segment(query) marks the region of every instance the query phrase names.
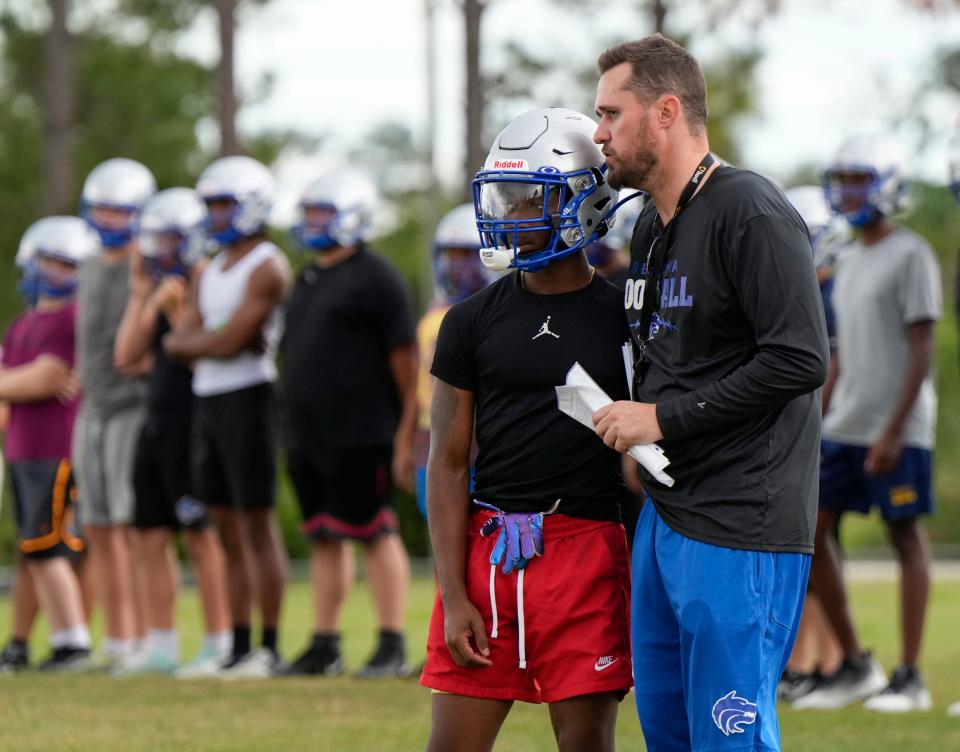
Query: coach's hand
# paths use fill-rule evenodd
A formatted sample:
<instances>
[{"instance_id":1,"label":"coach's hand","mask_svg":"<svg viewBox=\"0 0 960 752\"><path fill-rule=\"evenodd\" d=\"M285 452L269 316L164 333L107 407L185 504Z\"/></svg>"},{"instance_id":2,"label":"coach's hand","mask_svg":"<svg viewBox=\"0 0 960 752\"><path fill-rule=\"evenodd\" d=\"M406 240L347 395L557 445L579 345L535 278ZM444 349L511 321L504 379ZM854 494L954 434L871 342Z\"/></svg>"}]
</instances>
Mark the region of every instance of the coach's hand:
<instances>
[{"instance_id":1,"label":"coach's hand","mask_svg":"<svg viewBox=\"0 0 960 752\"><path fill-rule=\"evenodd\" d=\"M463 667L487 667L492 665L492 661L488 658L490 652L484 622L477 608L466 598L459 598L448 602L444 601L444 625L446 645L457 665ZM477 647L476 651L470 639Z\"/></svg>"},{"instance_id":2,"label":"coach's hand","mask_svg":"<svg viewBox=\"0 0 960 752\"><path fill-rule=\"evenodd\" d=\"M606 445L621 453L627 452L631 446L656 442L663 438L656 415L656 404L625 401L617 401L595 412L592 417L596 432L602 439Z\"/></svg>"}]
</instances>

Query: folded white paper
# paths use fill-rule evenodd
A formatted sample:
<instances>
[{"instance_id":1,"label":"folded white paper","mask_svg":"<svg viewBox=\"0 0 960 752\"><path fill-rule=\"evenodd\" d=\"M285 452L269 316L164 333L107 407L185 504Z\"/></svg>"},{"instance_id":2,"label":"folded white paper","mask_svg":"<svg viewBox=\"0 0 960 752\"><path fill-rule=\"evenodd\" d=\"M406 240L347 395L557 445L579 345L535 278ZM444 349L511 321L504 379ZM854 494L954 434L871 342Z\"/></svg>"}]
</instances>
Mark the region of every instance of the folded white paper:
<instances>
[{"instance_id":1,"label":"folded white paper","mask_svg":"<svg viewBox=\"0 0 960 752\"><path fill-rule=\"evenodd\" d=\"M568 372L565 385L556 387L558 407L562 412L591 430L595 430L592 420L593 414L603 407L612 403L611 399L578 362ZM674 486L674 480L663 471L670 463L662 449L657 444L633 445L627 452L661 483L669 487Z\"/></svg>"}]
</instances>

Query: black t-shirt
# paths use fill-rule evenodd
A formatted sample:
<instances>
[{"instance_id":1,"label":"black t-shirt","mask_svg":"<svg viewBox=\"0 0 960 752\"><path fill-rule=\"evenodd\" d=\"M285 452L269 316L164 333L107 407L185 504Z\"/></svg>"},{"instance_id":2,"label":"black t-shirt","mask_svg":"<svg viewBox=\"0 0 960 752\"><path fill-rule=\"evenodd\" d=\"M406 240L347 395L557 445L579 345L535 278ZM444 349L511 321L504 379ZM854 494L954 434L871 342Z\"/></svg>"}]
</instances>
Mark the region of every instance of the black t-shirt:
<instances>
[{"instance_id":1,"label":"black t-shirt","mask_svg":"<svg viewBox=\"0 0 960 752\"><path fill-rule=\"evenodd\" d=\"M619 455L607 448L595 433L559 411L555 387L564 383L568 370L578 361L613 400L627 398L627 387L621 348L630 336L621 310L621 293L598 276L583 290L554 295L537 295L522 289L518 272L501 279L483 291L452 307L442 321L431 371L440 381L475 394L475 431L478 446L474 497L509 511L545 511L560 497L560 513L588 519L619 519L618 499L620 494Z\"/></svg>"},{"instance_id":2,"label":"black t-shirt","mask_svg":"<svg viewBox=\"0 0 960 752\"><path fill-rule=\"evenodd\" d=\"M641 477L660 514L671 527L687 537L722 546L767 551L812 553L818 490L820 411L819 387L825 379L828 351L824 317L806 225L776 186L754 173L721 165L672 222L658 313L663 322L647 348L649 369L634 398L655 404L664 440L660 442L671 462L667 470L676 483L669 489L641 470ZM640 291L653 232L655 206L651 203L641 214L633 237L630 275L624 293L624 304L635 338L640 330Z\"/></svg>"},{"instance_id":3,"label":"black t-shirt","mask_svg":"<svg viewBox=\"0 0 960 752\"><path fill-rule=\"evenodd\" d=\"M192 386L192 370L181 362L169 359L162 343L163 337L172 330L165 315L158 314L153 343L154 363L149 382L149 416L154 421L189 421L192 414L193 397Z\"/></svg>"},{"instance_id":4,"label":"black t-shirt","mask_svg":"<svg viewBox=\"0 0 960 752\"><path fill-rule=\"evenodd\" d=\"M395 347L414 343L414 324L406 287L397 272L384 260L363 248L341 263L326 269L310 263L299 275L287 308L285 332L280 348L283 395L288 435L293 442L339 449L392 446L401 406L389 365L389 353Z\"/></svg>"}]
</instances>

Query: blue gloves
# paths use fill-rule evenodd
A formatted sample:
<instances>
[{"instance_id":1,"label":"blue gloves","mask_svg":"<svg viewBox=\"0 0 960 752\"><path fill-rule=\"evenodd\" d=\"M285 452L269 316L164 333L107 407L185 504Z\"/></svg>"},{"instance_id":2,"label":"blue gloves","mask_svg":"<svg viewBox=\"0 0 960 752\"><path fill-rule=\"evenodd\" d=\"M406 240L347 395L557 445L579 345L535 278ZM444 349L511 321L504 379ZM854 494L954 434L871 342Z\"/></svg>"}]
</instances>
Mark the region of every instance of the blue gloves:
<instances>
[{"instance_id":1,"label":"blue gloves","mask_svg":"<svg viewBox=\"0 0 960 752\"><path fill-rule=\"evenodd\" d=\"M515 570L523 569L534 556L541 556L544 550L543 533L543 515L555 512L560 500L548 512L542 513L521 512L517 513L509 513L484 502L474 501L480 506L495 512L495 515L488 520L481 529L481 536L489 537L498 531L500 533L490 557L490 564L495 565L502 564L502 572L506 575Z\"/></svg>"}]
</instances>

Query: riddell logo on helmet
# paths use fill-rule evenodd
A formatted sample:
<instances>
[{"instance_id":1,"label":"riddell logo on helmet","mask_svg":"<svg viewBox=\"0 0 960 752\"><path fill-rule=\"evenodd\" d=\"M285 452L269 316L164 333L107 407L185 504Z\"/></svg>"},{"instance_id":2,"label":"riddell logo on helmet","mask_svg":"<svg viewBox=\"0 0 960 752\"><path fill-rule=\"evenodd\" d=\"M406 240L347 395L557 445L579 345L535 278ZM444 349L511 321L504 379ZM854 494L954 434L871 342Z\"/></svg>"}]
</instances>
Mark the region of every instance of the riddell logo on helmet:
<instances>
[{"instance_id":1,"label":"riddell logo on helmet","mask_svg":"<svg viewBox=\"0 0 960 752\"><path fill-rule=\"evenodd\" d=\"M527 162L524 160L512 160L508 159L500 160L499 159L494 161L493 166L494 169L527 169Z\"/></svg>"}]
</instances>

